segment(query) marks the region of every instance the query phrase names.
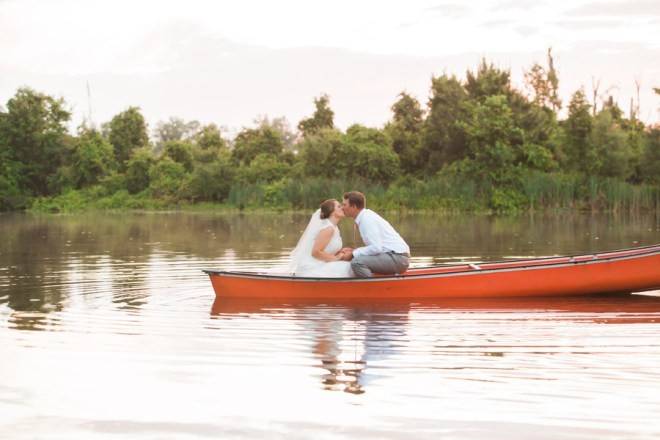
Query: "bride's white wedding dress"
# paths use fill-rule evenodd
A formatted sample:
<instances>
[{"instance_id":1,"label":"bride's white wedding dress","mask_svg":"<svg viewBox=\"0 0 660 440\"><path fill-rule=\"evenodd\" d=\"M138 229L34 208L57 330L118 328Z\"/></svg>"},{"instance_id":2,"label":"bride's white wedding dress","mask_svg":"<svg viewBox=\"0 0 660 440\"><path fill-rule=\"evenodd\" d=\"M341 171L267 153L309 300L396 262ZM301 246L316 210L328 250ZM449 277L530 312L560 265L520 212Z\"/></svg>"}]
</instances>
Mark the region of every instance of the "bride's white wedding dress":
<instances>
[{"instance_id":1,"label":"bride's white wedding dress","mask_svg":"<svg viewBox=\"0 0 660 440\"><path fill-rule=\"evenodd\" d=\"M324 250L327 253L334 254L342 248L342 240L338 228L329 219L320 219L320 210L317 210L313 215L307 227L291 255L291 261L288 272L297 277L322 277L331 278L354 277L350 262L344 261L337 261L327 262L317 259L312 256L312 249L316 238L321 231L327 228L333 228L333 234L330 241Z\"/></svg>"}]
</instances>

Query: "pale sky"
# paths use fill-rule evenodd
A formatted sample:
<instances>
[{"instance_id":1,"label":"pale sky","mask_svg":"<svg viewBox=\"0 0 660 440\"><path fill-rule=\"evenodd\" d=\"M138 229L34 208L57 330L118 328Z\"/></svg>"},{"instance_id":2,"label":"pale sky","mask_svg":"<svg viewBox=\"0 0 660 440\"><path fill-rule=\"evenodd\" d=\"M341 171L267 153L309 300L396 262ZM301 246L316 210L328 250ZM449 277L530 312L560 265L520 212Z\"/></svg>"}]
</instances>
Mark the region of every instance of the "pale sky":
<instances>
[{"instance_id":1,"label":"pale sky","mask_svg":"<svg viewBox=\"0 0 660 440\"><path fill-rule=\"evenodd\" d=\"M344 129L353 122L380 127L390 118L390 107L403 89L427 103L431 77L445 72L464 78L466 68L474 69L482 57L510 70L515 84L521 87L523 73L534 61L545 62L545 51L552 46L564 101L582 85L591 96L592 81L599 79L601 92L613 95L627 114L638 81L642 119L648 122L660 121L660 102L651 89L660 86L660 0L535 0L409 0L403 1L341 0L328 1L299 0L185 1L0 0L0 104L4 105L21 85L65 99L74 112L74 127L90 112L86 83L90 83L92 120L99 125L131 105L140 106L151 127L172 116L228 127L230 134L251 123L258 115L285 116L293 126L313 111L313 98L323 93L329 94L337 125Z\"/></svg>"}]
</instances>

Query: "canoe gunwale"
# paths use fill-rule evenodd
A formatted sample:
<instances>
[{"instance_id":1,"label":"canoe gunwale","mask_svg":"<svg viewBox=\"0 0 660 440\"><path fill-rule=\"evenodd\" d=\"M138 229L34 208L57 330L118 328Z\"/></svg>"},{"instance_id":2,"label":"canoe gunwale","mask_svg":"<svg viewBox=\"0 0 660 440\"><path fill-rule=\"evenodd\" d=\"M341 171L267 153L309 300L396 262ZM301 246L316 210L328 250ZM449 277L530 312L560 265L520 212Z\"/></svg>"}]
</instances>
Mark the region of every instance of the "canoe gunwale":
<instances>
[{"instance_id":1,"label":"canoe gunwale","mask_svg":"<svg viewBox=\"0 0 660 440\"><path fill-rule=\"evenodd\" d=\"M482 265L511 264L529 262L529 264L509 267L486 268L482 267L465 270L469 263L435 265L415 268L412 270L429 270L456 267L456 271L436 273L409 273L368 278L357 278L353 277L345 278L301 277L290 275L278 275L256 272L229 271L217 270L202 270L210 276L221 276L225 277L280 281L307 282L371 282L400 281L414 279L437 278L448 276L465 276L492 273L504 273L504 272L567 267L579 265L589 265L642 258L656 255L660 255L660 244L588 254L543 257L530 259L518 259L479 263ZM627 255L610 255L625 252L635 252ZM554 263L542 261L562 259L562 261Z\"/></svg>"}]
</instances>

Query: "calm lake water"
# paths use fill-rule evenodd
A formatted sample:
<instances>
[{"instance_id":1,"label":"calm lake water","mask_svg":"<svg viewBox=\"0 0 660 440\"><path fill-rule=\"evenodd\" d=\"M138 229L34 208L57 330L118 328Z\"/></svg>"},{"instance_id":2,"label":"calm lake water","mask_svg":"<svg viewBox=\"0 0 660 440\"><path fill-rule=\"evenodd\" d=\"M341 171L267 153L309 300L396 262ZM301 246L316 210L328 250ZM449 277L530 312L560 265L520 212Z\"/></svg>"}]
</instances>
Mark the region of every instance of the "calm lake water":
<instances>
[{"instance_id":1,"label":"calm lake water","mask_svg":"<svg viewBox=\"0 0 660 440\"><path fill-rule=\"evenodd\" d=\"M660 294L563 299L365 303L290 303L274 301L214 302L214 292L202 269L264 269L283 264L309 217L290 214L124 213L65 216L0 215L0 439L157 439L250 438L323 439L348 438L484 439L539 438L621 439L660 438ZM657 215L561 215L499 218L480 216L386 216L411 244L414 265L584 253L660 243L660 223ZM346 245L352 245L352 228L349 220L341 227Z\"/></svg>"}]
</instances>

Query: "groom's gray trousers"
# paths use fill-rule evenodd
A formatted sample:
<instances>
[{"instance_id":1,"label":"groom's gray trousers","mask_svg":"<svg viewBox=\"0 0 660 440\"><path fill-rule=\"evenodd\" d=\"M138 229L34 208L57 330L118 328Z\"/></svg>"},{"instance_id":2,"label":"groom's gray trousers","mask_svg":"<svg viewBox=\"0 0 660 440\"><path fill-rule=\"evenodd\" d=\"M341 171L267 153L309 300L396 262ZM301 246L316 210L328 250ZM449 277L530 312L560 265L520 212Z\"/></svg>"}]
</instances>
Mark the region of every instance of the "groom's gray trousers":
<instances>
[{"instance_id":1,"label":"groom's gray trousers","mask_svg":"<svg viewBox=\"0 0 660 440\"><path fill-rule=\"evenodd\" d=\"M357 277L364 278L371 277L375 273L389 275L400 274L406 271L409 265L409 254L400 254L392 252L388 252L375 255L363 255L351 260L351 267L354 273Z\"/></svg>"}]
</instances>

